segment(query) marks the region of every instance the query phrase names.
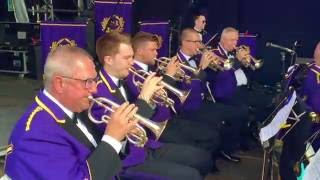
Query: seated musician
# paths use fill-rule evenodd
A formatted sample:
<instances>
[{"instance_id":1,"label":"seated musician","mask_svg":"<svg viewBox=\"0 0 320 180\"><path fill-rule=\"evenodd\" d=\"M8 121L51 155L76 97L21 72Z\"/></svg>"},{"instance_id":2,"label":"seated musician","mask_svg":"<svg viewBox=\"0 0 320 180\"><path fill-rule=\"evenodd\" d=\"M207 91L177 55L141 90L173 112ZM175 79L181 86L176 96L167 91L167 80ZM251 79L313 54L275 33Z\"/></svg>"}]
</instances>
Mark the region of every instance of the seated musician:
<instances>
[{"instance_id":1,"label":"seated musician","mask_svg":"<svg viewBox=\"0 0 320 180\"><path fill-rule=\"evenodd\" d=\"M241 119L244 119L246 112L242 112L231 106L218 103L214 103L206 98L204 97L211 96L211 92L207 87L206 79L208 78L205 71L213 58L211 52L204 52L202 55L197 53L202 46L199 34L193 29L188 28L183 30L180 39L180 48L177 53L177 57L180 62L196 69L200 69L199 73L195 75L191 71L186 71L188 75L192 77L192 81L190 83L186 82L179 83L179 88L187 90L191 90L189 97L184 104L180 104L177 108L180 112L179 117L197 122L208 123L212 128L222 127L222 145L220 153L226 159L235 162L240 162L239 158L231 155L239 142L239 138Z\"/></svg>"},{"instance_id":2,"label":"seated musician","mask_svg":"<svg viewBox=\"0 0 320 180\"><path fill-rule=\"evenodd\" d=\"M121 162L118 154L122 146L120 142L135 125L136 121L127 122L137 110L136 106L125 103L118 108L111 116L108 127L105 132L98 134L85 111L89 108L89 101L88 96L96 92L96 79L97 75L93 59L85 50L75 47L59 47L49 54L46 60L44 71L44 89L39 92L34 101L29 107L22 117L18 121L11 134L5 162L5 173L13 179L110 179L116 175L121 169Z\"/></svg>"},{"instance_id":3,"label":"seated musician","mask_svg":"<svg viewBox=\"0 0 320 180\"><path fill-rule=\"evenodd\" d=\"M247 112L250 110L250 120L248 112L247 117L243 122L242 133L244 142L243 143L245 147L248 142L246 141L252 142L251 137L251 133L255 133L255 129L251 128L251 124L254 128L258 122L264 121L271 109L266 108L271 104L273 95L264 93L263 89L257 87L253 88L249 88L250 79L249 78L248 73L255 69L260 62L256 60L250 55L250 51L248 47L242 46L237 47L239 36L238 30L231 27L227 27L222 32L219 44L216 49L213 50L213 53L221 58L224 62L229 61L233 62L233 67L230 69L226 69L222 71L216 71L211 69L207 69L208 77L208 81L210 84L210 88L216 101L226 104L232 105Z\"/></svg>"},{"instance_id":4,"label":"seated musician","mask_svg":"<svg viewBox=\"0 0 320 180\"><path fill-rule=\"evenodd\" d=\"M126 101L135 102L139 109L137 113L146 118L150 119L154 112L153 106L149 104L151 100L151 96L162 87L159 82L163 79L152 74L146 78L143 84L138 98L133 97L124 79L129 75L129 71L133 64L133 51L131 46L131 42L129 37L123 34L114 32L101 36L96 43L96 51L100 62L103 66L99 72L100 79L95 97L105 97L117 103L121 103ZM166 143L160 143L149 138L144 147L138 147L127 141L127 149L123 150L124 157L123 161L124 167L123 175L128 177L128 174L146 174L156 176L153 178L182 179L202 179L209 171L212 165L210 155L207 151L190 146L181 145ZM97 118L101 117L104 113L96 106L93 111ZM143 175L137 179L143 179Z\"/></svg>"},{"instance_id":5,"label":"seated musician","mask_svg":"<svg viewBox=\"0 0 320 180\"><path fill-rule=\"evenodd\" d=\"M296 179L297 176L300 176L302 171L301 164L305 162L303 157L304 157L306 149L306 141L315 133L314 130L318 130L319 114L320 110L319 106L320 86L319 76L320 72L320 43L318 43L315 49L314 54L314 62L306 64L297 64L290 68L286 76L285 83L285 88L292 87L295 89L299 98L302 99L305 104L302 109L305 113L300 117L300 121L297 124L295 130L291 130L284 139L283 150L281 155L280 164L280 175L282 179ZM312 149L316 152L319 148L320 141L319 138L315 138L313 142L309 141L312 145L307 148Z\"/></svg>"},{"instance_id":6,"label":"seated musician","mask_svg":"<svg viewBox=\"0 0 320 180\"><path fill-rule=\"evenodd\" d=\"M318 128L314 128L318 130L320 115L320 103L319 99L320 95L320 42L318 42L315 48L314 53L314 62L308 65L309 69L307 73L301 89L301 97L306 97L306 104L310 107L313 114L311 118L314 123L315 123L314 126ZM314 142L313 146L316 152L320 147L320 142L319 138Z\"/></svg>"},{"instance_id":7,"label":"seated musician","mask_svg":"<svg viewBox=\"0 0 320 180\"><path fill-rule=\"evenodd\" d=\"M206 17L204 13L197 13L197 14L193 16L193 19L194 25L193 29L197 31L199 34L203 43L206 43L209 39L210 38L209 35L205 29L206 24L207 22Z\"/></svg>"}]
</instances>

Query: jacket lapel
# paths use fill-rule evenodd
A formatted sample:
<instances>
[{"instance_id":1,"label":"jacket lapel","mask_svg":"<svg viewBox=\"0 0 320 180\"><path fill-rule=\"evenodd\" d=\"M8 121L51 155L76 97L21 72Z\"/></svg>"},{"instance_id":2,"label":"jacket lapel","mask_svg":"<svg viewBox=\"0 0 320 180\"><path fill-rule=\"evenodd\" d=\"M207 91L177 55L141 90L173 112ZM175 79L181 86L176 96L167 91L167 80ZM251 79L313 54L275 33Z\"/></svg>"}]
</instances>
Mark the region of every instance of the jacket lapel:
<instances>
[{"instance_id":1,"label":"jacket lapel","mask_svg":"<svg viewBox=\"0 0 320 180\"><path fill-rule=\"evenodd\" d=\"M112 80L110 76L106 73L104 69L102 68L99 74L99 75L103 82L112 94L118 99L122 102L125 102L126 101L122 94L121 94L120 90L117 86Z\"/></svg>"},{"instance_id":2,"label":"jacket lapel","mask_svg":"<svg viewBox=\"0 0 320 180\"><path fill-rule=\"evenodd\" d=\"M89 149L94 149L94 147L93 145L88 139L83 132L79 129L75 123L73 123L72 119L71 119L67 116L64 118L66 119L66 123L62 124L59 125L66 131ZM97 142L99 142L98 140Z\"/></svg>"}]
</instances>

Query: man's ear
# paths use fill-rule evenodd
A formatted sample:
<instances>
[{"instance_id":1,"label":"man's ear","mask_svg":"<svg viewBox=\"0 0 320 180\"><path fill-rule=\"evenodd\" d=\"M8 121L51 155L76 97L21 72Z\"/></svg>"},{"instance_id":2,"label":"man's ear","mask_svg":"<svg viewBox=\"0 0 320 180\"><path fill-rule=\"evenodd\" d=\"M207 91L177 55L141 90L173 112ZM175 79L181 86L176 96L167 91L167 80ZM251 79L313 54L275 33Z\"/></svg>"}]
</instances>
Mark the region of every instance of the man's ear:
<instances>
[{"instance_id":1,"label":"man's ear","mask_svg":"<svg viewBox=\"0 0 320 180\"><path fill-rule=\"evenodd\" d=\"M63 92L63 88L65 85L62 77L58 76L54 76L52 79L52 87L50 87L56 91L56 92L61 93Z\"/></svg>"},{"instance_id":2,"label":"man's ear","mask_svg":"<svg viewBox=\"0 0 320 180\"><path fill-rule=\"evenodd\" d=\"M113 58L110 56L105 56L104 59L104 64L112 65L113 61Z\"/></svg>"},{"instance_id":3,"label":"man's ear","mask_svg":"<svg viewBox=\"0 0 320 180\"><path fill-rule=\"evenodd\" d=\"M134 53L134 55L139 55L143 53L144 49L145 48L140 47L136 49Z\"/></svg>"}]
</instances>

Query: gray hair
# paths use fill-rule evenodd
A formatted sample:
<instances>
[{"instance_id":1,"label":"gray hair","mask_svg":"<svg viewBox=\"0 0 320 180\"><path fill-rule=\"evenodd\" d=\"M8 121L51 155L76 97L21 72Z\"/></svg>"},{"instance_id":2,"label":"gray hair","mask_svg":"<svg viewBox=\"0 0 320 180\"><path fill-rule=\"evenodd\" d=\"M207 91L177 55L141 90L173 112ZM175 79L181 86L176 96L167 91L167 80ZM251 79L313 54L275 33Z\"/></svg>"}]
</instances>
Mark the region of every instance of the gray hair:
<instances>
[{"instance_id":1,"label":"gray hair","mask_svg":"<svg viewBox=\"0 0 320 180\"><path fill-rule=\"evenodd\" d=\"M76 69L75 65L76 61L82 59L77 57L83 56L87 57L92 60L94 60L93 59L90 54L88 54L85 50L78 47L62 46L63 47L59 47L53 51L48 54L44 68L44 73L43 77L44 85L45 89L50 89L52 78L56 75L69 76L71 77L73 73L74 73Z\"/></svg>"},{"instance_id":2,"label":"gray hair","mask_svg":"<svg viewBox=\"0 0 320 180\"><path fill-rule=\"evenodd\" d=\"M239 33L238 30L232 27L227 27L223 29L221 36L221 38L224 38L226 35L227 34L231 32Z\"/></svg>"}]
</instances>

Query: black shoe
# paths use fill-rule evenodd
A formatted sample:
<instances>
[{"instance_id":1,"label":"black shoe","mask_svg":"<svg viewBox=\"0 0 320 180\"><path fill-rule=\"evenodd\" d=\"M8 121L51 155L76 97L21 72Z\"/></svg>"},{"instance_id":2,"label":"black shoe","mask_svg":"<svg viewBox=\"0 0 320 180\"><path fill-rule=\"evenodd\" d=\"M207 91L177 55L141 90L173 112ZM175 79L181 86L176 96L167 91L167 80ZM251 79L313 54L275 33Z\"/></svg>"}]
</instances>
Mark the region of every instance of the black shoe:
<instances>
[{"instance_id":1,"label":"black shoe","mask_svg":"<svg viewBox=\"0 0 320 180\"><path fill-rule=\"evenodd\" d=\"M221 157L228 161L234 162L237 163L238 163L242 160L240 158L232 155L223 151L220 151L220 153Z\"/></svg>"}]
</instances>

